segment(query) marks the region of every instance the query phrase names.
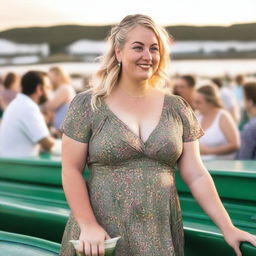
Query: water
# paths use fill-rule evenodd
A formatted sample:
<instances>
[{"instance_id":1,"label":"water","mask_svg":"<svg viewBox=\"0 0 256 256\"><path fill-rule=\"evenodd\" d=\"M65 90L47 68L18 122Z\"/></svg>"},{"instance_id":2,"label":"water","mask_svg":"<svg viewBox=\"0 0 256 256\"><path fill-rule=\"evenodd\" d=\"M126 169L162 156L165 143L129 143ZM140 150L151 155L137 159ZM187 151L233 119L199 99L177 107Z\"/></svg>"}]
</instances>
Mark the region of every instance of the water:
<instances>
[{"instance_id":1,"label":"water","mask_svg":"<svg viewBox=\"0 0 256 256\"><path fill-rule=\"evenodd\" d=\"M0 65L4 65L6 63L10 63L10 66L4 66L0 67L0 75L9 71L15 71L22 74L28 70L35 69L39 69L47 72L50 66L55 65L59 65L59 63L47 64L27 64L30 63L35 63L39 60L39 56L48 56L49 52L48 45L46 44L30 45L20 44L8 41L9 40L0 39ZM188 73L199 75L213 76L227 74L234 75L240 73L248 74L249 73L256 73L256 59L206 59L202 60L176 60L172 61L172 65L170 71L171 74L179 73L183 74ZM231 51L236 53L249 51L256 52L256 41L174 41L170 48L171 54L202 53L206 54L219 52L226 53ZM102 54L106 49L106 43L103 41L95 41L82 39L75 42L68 47L67 53L83 56L89 53ZM93 63L61 63L62 67L72 74L90 74L97 69L97 64ZM5 62L3 58L6 54L15 54L19 54L8 62ZM11 65L12 64L19 64L17 65Z\"/></svg>"},{"instance_id":2,"label":"water","mask_svg":"<svg viewBox=\"0 0 256 256\"><path fill-rule=\"evenodd\" d=\"M174 74L178 73L183 74L190 74L212 76L227 74L234 75L242 73L245 74L256 74L256 59L222 59L220 60L216 59L214 60L173 60L171 63L170 74ZM87 75L92 73L96 71L98 64L94 63L53 63L51 64L38 64L28 65L10 66L6 66L0 67L0 76L1 76L10 71L13 71L22 74L29 70L37 70L48 71L50 66L59 65L71 74L76 74Z\"/></svg>"},{"instance_id":3,"label":"water","mask_svg":"<svg viewBox=\"0 0 256 256\"><path fill-rule=\"evenodd\" d=\"M173 61L171 68L171 73L190 73L199 75L214 76L226 74L232 75L241 74L256 74L256 59L218 59L213 60L185 60Z\"/></svg>"}]
</instances>

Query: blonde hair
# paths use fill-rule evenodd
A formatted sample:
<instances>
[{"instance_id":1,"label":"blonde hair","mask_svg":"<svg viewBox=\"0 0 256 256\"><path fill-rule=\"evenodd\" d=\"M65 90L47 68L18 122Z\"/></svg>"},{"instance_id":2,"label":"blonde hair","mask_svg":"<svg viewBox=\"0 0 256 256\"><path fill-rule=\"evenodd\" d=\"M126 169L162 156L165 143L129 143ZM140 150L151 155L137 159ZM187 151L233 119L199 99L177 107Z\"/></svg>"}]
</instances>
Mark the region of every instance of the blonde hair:
<instances>
[{"instance_id":1,"label":"blonde hair","mask_svg":"<svg viewBox=\"0 0 256 256\"><path fill-rule=\"evenodd\" d=\"M135 15L129 15L124 18L119 24L113 27L107 39L108 47L109 45L107 52L101 57L101 61L99 69L93 77L90 86L92 87L88 90L92 92L91 104L93 109L96 109L96 102L98 98L108 96L118 81L121 73L122 68L118 65L118 61L115 54L115 47L122 49L126 41L126 37L128 32L134 28L138 26L143 26L152 30L155 34L158 40L159 46L160 60L158 68L150 79L149 84L153 87L161 89L166 87L169 82L169 78L167 73L169 66L170 60L168 47L169 41L169 36L166 30L154 23L154 22L149 16L138 14Z\"/></svg>"},{"instance_id":2,"label":"blonde hair","mask_svg":"<svg viewBox=\"0 0 256 256\"><path fill-rule=\"evenodd\" d=\"M221 99L219 94L219 90L216 85L208 84L210 85L205 85L198 88L197 91L199 93L203 95L206 102L212 104L214 107L219 108L223 108L223 103L222 105Z\"/></svg>"},{"instance_id":3,"label":"blonde hair","mask_svg":"<svg viewBox=\"0 0 256 256\"><path fill-rule=\"evenodd\" d=\"M66 73L62 68L55 66L53 68L52 66L49 70L49 72L53 72L54 73L61 78L61 79L65 84L69 84L71 79L70 78L69 74Z\"/></svg>"}]
</instances>

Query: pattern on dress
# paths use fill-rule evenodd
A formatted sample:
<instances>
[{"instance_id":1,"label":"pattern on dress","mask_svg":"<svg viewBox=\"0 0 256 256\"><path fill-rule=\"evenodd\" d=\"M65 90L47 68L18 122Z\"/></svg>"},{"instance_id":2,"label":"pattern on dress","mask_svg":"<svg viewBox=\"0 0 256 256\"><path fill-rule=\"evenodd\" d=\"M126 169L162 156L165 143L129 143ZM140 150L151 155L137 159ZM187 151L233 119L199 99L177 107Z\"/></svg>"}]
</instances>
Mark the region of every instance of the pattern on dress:
<instances>
[{"instance_id":1,"label":"pattern on dress","mask_svg":"<svg viewBox=\"0 0 256 256\"><path fill-rule=\"evenodd\" d=\"M91 205L98 222L111 237L121 236L116 248L116 256L184 256L184 236L180 205L176 188L174 167L182 153L183 143L193 141L202 136L203 132L190 106L180 97L167 94L164 98L162 113L159 122L146 141L144 142L123 123L110 109L103 99L98 104L98 110L93 111L90 104L91 96L88 92L77 94L71 105L62 126L62 131L72 139L89 144L87 165L90 171L90 177L87 184ZM79 239L80 229L71 213L64 232L60 254L62 256L75 256L75 252L68 240Z\"/></svg>"}]
</instances>

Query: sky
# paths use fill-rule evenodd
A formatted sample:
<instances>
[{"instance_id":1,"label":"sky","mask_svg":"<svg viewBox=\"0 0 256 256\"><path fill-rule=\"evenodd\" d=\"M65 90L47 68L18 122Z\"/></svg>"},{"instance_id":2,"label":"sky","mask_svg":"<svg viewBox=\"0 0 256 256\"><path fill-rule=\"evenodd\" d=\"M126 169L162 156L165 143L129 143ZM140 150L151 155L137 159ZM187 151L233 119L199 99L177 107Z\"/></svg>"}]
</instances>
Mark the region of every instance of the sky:
<instances>
[{"instance_id":1,"label":"sky","mask_svg":"<svg viewBox=\"0 0 256 256\"><path fill-rule=\"evenodd\" d=\"M228 25L236 23L247 23L256 22L256 17L255 13L256 7L256 0L164 0L0 0L0 31L17 27L40 26L47 26L65 24L98 25L114 24L120 21L124 17L129 14L133 14L140 13L150 15L159 25L176 25L180 24L191 25Z\"/></svg>"}]
</instances>

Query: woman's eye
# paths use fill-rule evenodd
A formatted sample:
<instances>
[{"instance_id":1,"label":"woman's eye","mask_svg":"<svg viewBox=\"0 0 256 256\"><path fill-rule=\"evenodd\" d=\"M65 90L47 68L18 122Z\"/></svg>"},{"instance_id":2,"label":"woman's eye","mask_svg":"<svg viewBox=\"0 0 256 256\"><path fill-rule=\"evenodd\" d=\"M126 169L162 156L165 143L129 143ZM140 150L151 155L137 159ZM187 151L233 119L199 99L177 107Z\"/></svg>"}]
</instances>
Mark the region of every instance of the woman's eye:
<instances>
[{"instance_id":1,"label":"woman's eye","mask_svg":"<svg viewBox=\"0 0 256 256\"><path fill-rule=\"evenodd\" d=\"M150 47L151 51L158 52L160 50L156 47L152 47L151 49Z\"/></svg>"},{"instance_id":2,"label":"woman's eye","mask_svg":"<svg viewBox=\"0 0 256 256\"><path fill-rule=\"evenodd\" d=\"M134 47L133 48L133 49L138 50L143 50L143 47L141 46L136 46Z\"/></svg>"}]
</instances>

